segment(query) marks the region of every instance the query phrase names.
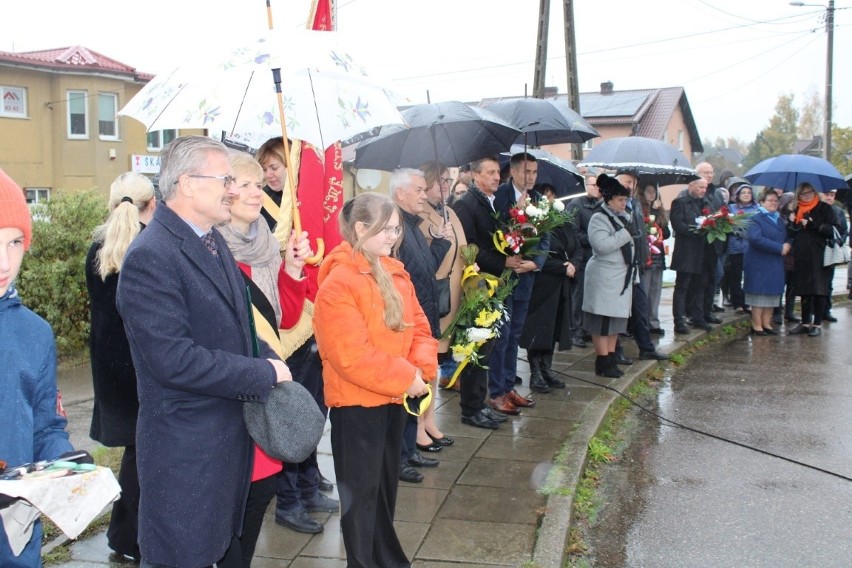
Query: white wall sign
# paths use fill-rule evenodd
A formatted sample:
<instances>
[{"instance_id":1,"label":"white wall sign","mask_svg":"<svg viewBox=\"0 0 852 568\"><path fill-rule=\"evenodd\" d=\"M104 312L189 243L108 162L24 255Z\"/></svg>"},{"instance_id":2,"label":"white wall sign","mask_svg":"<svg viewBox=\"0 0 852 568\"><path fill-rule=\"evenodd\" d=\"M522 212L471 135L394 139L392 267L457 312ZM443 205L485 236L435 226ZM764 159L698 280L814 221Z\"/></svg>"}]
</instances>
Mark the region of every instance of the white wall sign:
<instances>
[{"instance_id":1,"label":"white wall sign","mask_svg":"<svg viewBox=\"0 0 852 568\"><path fill-rule=\"evenodd\" d=\"M138 155L131 155L131 171L144 174L157 174L160 170L160 156Z\"/></svg>"}]
</instances>

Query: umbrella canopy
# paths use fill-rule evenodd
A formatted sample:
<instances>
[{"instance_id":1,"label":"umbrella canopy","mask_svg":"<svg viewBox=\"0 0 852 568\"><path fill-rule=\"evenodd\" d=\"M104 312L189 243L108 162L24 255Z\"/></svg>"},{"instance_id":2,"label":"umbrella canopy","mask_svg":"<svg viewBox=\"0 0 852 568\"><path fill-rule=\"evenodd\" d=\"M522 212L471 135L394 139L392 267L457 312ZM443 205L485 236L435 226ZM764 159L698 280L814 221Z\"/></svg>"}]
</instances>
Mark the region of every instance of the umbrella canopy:
<instances>
[{"instance_id":1,"label":"umbrella canopy","mask_svg":"<svg viewBox=\"0 0 852 568\"><path fill-rule=\"evenodd\" d=\"M832 189L848 188L847 183L840 172L829 162L821 158L800 154L783 154L762 161L745 173L744 177L754 184L764 186L784 189L786 191L794 191L799 184L805 182L810 183L818 192L826 192Z\"/></svg>"},{"instance_id":2,"label":"umbrella canopy","mask_svg":"<svg viewBox=\"0 0 852 568\"><path fill-rule=\"evenodd\" d=\"M672 145L660 140L636 136L607 139L599 143L590 151L579 165L581 167L596 167L614 169L619 173L633 173L648 181L652 181L660 185L687 183L699 177L686 157Z\"/></svg>"},{"instance_id":3,"label":"umbrella canopy","mask_svg":"<svg viewBox=\"0 0 852 568\"><path fill-rule=\"evenodd\" d=\"M379 125L402 122L391 89L383 82L372 77L343 47L336 32L300 30L274 31L245 44L204 51L185 63L155 77L118 112L142 122L149 130L201 128L216 134L223 132L229 140L255 148L271 137L283 135L272 69L280 67L282 75L281 85L288 136L308 142L323 149L338 141ZM225 37L240 37L239 33Z\"/></svg>"},{"instance_id":4,"label":"umbrella canopy","mask_svg":"<svg viewBox=\"0 0 852 568\"><path fill-rule=\"evenodd\" d=\"M549 183L554 186L559 197L568 195L585 193L584 178L574 164L542 149L527 148L526 153L534 157L538 166L538 172L536 183ZM513 145L510 152L502 153L500 161L501 169L509 167L509 160L512 155L524 152L524 147L520 145Z\"/></svg>"},{"instance_id":5,"label":"umbrella canopy","mask_svg":"<svg viewBox=\"0 0 852 568\"><path fill-rule=\"evenodd\" d=\"M565 103L548 99L528 98L505 99L488 104L485 108L504 119L522 132L517 142L535 146L563 143L581 143L600 135L587 121Z\"/></svg>"},{"instance_id":6,"label":"umbrella canopy","mask_svg":"<svg viewBox=\"0 0 852 568\"><path fill-rule=\"evenodd\" d=\"M416 167L425 162L437 160L448 166L455 167L508 150L520 131L496 115L484 109L470 106L457 100L445 102L415 105L401 113L407 126L393 125L382 128L377 136L359 142L356 147L354 164L356 168L366 168L391 171L400 167Z\"/></svg>"}]
</instances>

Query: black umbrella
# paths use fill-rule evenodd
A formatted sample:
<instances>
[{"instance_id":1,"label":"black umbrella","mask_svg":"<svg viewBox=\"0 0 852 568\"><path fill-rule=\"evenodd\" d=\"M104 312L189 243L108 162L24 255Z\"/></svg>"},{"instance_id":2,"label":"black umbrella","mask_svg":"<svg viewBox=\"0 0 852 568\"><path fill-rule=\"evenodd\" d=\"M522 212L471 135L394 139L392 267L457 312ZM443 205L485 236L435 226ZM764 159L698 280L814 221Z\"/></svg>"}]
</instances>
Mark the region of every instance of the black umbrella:
<instances>
[{"instance_id":1,"label":"black umbrella","mask_svg":"<svg viewBox=\"0 0 852 568\"><path fill-rule=\"evenodd\" d=\"M526 153L534 157L538 166L538 172L536 183L549 183L554 186L558 197L583 193L585 192L584 178L573 163L544 150L540 149L527 148ZM510 152L503 153L500 158L501 170L509 167L509 161L511 156L517 153L523 153L525 147L518 145L513 145Z\"/></svg>"},{"instance_id":2,"label":"black umbrella","mask_svg":"<svg viewBox=\"0 0 852 568\"><path fill-rule=\"evenodd\" d=\"M635 136L608 139L601 142L592 149L578 166L583 167L596 167L616 170L619 173L632 173L640 176L645 180L652 181L660 185L687 183L699 177L687 158L673 146L661 140Z\"/></svg>"},{"instance_id":3,"label":"black umbrella","mask_svg":"<svg viewBox=\"0 0 852 568\"><path fill-rule=\"evenodd\" d=\"M563 143L581 143L601 135L584 119L564 102L547 99L529 98L514 98L501 100L488 104L485 108L501 117L524 133L518 138L517 142L533 146Z\"/></svg>"},{"instance_id":4,"label":"black umbrella","mask_svg":"<svg viewBox=\"0 0 852 568\"><path fill-rule=\"evenodd\" d=\"M450 167L460 166L476 160L508 150L519 133L517 129L496 115L487 110L456 101L415 105L401 113L408 126L394 125L382 127L377 136L359 142L355 150L354 168L366 168L391 171L400 167L416 167L426 162L436 160Z\"/></svg>"}]
</instances>

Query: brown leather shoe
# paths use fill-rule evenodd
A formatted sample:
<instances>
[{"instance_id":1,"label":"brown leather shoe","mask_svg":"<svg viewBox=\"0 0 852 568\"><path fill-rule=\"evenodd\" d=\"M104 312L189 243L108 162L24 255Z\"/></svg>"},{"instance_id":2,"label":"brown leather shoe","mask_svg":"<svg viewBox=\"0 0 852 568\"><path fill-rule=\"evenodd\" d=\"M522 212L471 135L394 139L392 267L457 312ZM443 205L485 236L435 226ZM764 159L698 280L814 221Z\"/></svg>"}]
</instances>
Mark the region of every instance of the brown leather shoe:
<instances>
[{"instance_id":1,"label":"brown leather shoe","mask_svg":"<svg viewBox=\"0 0 852 568\"><path fill-rule=\"evenodd\" d=\"M522 396L514 389L506 394L507 399L514 405L517 407L526 407L530 408L535 406L536 402L533 400Z\"/></svg>"},{"instance_id":2,"label":"brown leather shoe","mask_svg":"<svg viewBox=\"0 0 852 568\"><path fill-rule=\"evenodd\" d=\"M508 395L503 395L491 399L490 402L493 409L508 415L516 415L520 414L519 408L509 400Z\"/></svg>"}]
</instances>

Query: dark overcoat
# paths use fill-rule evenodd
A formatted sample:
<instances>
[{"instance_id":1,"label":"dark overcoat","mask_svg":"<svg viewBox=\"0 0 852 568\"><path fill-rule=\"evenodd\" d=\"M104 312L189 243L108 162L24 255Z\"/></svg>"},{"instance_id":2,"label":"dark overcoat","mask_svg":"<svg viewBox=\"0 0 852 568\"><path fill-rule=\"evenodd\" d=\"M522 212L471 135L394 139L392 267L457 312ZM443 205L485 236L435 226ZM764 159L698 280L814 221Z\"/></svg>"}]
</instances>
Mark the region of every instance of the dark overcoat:
<instances>
[{"instance_id":1,"label":"dark overcoat","mask_svg":"<svg viewBox=\"0 0 852 568\"><path fill-rule=\"evenodd\" d=\"M403 232L402 239L397 252L398 257L409 274L418 300L429 322L433 337L439 338L441 334L436 273L451 245L448 239L433 239L428 243L419 226L424 220L419 216L400 209Z\"/></svg>"},{"instance_id":2,"label":"dark overcoat","mask_svg":"<svg viewBox=\"0 0 852 568\"><path fill-rule=\"evenodd\" d=\"M506 256L497 250L493 241L493 235L500 227L497 214L484 193L477 188L472 187L464 195L453 203L453 208L459 219L468 243L477 245L479 250L476 259L480 271L500 276L505 268Z\"/></svg>"},{"instance_id":3,"label":"dark overcoat","mask_svg":"<svg viewBox=\"0 0 852 568\"><path fill-rule=\"evenodd\" d=\"M784 262L781 254L786 238L786 230L783 220L779 217L776 221L768 213L760 212L751 217L746 234L747 245L745 249L743 262L744 274L744 284L743 289L745 293L765 295L783 295L785 285Z\"/></svg>"},{"instance_id":4,"label":"dark overcoat","mask_svg":"<svg viewBox=\"0 0 852 568\"><path fill-rule=\"evenodd\" d=\"M839 228L836 216L831 206L821 201L804 216L808 220L807 224L792 222L787 224L788 234L792 242L792 253L794 257L793 286L797 296L817 295L828 296L831 277L833 273L830 267L823 267L823 257L827 239L833 236L833 227Z\"/></svg>"},{"instance_id":5,"label":"dark overcoat","mask_svg":"<svg viewBox=\"0 0 852 568\"><path fill-rule=\"evenodd\" d=\"M90 303L91 328L89 341L94 397L90 437L107 447L135 446L138 406L136 377L124 325L116 306L117 273L110 274L104 281L99 274L96 262L97 256L102 246L102 242L94 242L89 249L85 264L86 282Z\"/></svg>"},{"instance_id":6,"label":"dark overcoat","mask_svg":"<svg viewBox=\"0 0 852 568\"><path fill-rule=\"evenodd\" d=\"M709 205L705 199L692 197L687 192L674 199L671 206L670 219L675 238L671 264L670 268L675 271L696 274L702 273L705 250L705 236L696 231L697 225L695 219L702 215L702 210Z\"/></svg>"},{"instance_id":7,"label":"dark overcoat","mask_svg":"<svg viewBox=\"0 0 852 568\"><path fill-rule=\"evenodd\" d=\"M140 407L137 426L137 453L140 488L139 542L143 558L152 563L190 568L209 566L222 558L234 535L240 535L252 464L252 445L243 418L243 401L265 401L275 384L275 369L264 359L276 356L261 342L261 358L253 358L245 293L240 272L222 236L213 229L220 257L212 255L191 227L166 205L159 206L150 225L131 243L120 274L117 293L117 307L124 321L136 372Z\"/></svg>"},{"instance_id":8,"label":"dark overcoat","mask_svg":"<svg viewBox=\"0 0 852 568\"><path fill-rule=\"evenodd\" d=\"M549 351L553 350L555 343L560 341L560 350L569 349L571 344L571 336L570 332L572 303L570 297L570 286L581 284L573 281L566 274L565 262L571 262L579 272L583 257L583 251L572 224L567 223L553 230L550 234L550 251L545 259L541 270L536 276L529 304L529 309L518 345L526 349Z\"/></svg>"}]
</instances>

